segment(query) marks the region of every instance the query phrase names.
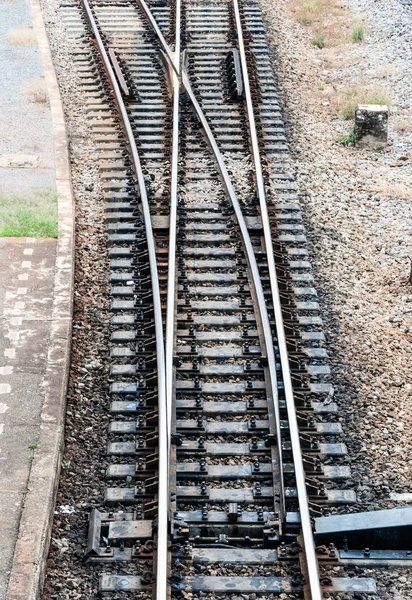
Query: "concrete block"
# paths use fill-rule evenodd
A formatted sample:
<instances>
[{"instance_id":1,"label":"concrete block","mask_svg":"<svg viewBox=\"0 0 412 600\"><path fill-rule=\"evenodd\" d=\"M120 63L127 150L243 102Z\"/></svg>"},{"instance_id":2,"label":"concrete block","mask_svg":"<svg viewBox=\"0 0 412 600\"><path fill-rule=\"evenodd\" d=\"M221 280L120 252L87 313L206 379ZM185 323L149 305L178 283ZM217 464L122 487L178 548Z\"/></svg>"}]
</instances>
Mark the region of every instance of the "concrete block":
<instances>
[{"instance_id":1,"label":"concrete block","mask_svg":"<svg viewBox=\"0 0 412 600\"><path fill-rule=\"evenodd\" d=\"M388 107L385 105L378 105L370 104L368 105L357 105L355 113L355 145L360 148L367 148L377 150L385 148L387 144L388 132Z\"/></svg>"}]
</instances>

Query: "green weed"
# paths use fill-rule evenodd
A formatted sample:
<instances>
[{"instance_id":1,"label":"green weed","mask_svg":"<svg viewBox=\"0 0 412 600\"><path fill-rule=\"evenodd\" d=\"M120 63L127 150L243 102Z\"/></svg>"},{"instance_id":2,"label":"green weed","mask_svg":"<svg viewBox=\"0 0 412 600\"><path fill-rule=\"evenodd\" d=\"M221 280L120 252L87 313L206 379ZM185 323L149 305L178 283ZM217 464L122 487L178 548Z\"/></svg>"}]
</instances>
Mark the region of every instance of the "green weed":
<instances>
[{"instance_id":1,"label":"green weed","mask_svg":"<svg viewBox=\"0 0 412 600\"><path fill-rule=\"evenodd\" d=\"M364 29L362 26L358 26L353 29L351 33L351 37L354 43L361 43L364 41L365 35Z\"/></svg>"},{"instance_id":2,"label":"green weed","mask_svg":"<svg viewBox=\"0 0 412 600\"><path fill-rule=\"evenodd\" d=\"M320 9L320 2L316 1L316 2L304 6L304 11L307 12L315 12L315 11Z\"/></svg>"},{"instance_id":3,"label":"green weed","mask_svg":"<svg viewBox=\"0 0 412 600\"><path fill-rule=\"evenodd\" d=\"M324 48L326 43L325 38L325 37L321 35L314 38L310 41L312 45L320 49Z\"/></svg>"},{"instance_id":4,"label":"green weed","mask_svg":"<svg viewBox=\"0 0 412 600\"><path fill-rule=\"evenodd\" d=\"M6 196L0 197L0 237L44 237L57 238L58 233L57 218L57 198L56 193L52 190L48 190L31 198L24 198L13 196Z\"/></svg>"},{"instance_id":5,"label":"green weed","mask_svg":"<svg viewBox=\"0 0 412 600\"><path fill-rule=\"evenodd\" d=\"M337 143L345 145L353 145L355 141L354 131L355 131L353 126L350 131L347 135L337 137L335 140Z\"/></svg>"},{"instance_id":6,"label":"green weed","mask_svg":"<svg viewBox=\"0 0 412 600\"><path fill-rule=\"evenodd\" d=\"M354 118L355 114L356 106L360 104L366 104L389 105L390 101L389 95L383 90L370 89L360 86L355 86L347 89L337 97L337 101L336 112L348 120Z\"/></svg>"}]
</instances>

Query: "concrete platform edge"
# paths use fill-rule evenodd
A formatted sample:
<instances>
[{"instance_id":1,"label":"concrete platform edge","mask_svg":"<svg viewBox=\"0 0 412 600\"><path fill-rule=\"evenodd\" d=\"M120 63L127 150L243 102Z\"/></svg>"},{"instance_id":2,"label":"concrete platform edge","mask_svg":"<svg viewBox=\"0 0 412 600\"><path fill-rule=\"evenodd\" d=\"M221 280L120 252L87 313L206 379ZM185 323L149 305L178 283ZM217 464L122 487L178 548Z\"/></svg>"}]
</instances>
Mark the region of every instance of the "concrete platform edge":
<instances>
[{"instance_id":1,"label":"concrete platform edge","mask_svg":"<svg viewBox=\"0 0 412 600\"><path fill-rule=\"evenodd\" d=\"M71 347L74 269L74 206L71 179L68 140L61 98L41 8L40 0L30 0L33 26L37 39L49 97L52 120L56 175L56 189L58 201L58 235L56 257L52 322L44 384L44 403L42 408L39 439L40 443L33 460L24 504L7 592L6 600L38 600L43 587L64 443L64 425Z\"/></svg>"}]
</instances>

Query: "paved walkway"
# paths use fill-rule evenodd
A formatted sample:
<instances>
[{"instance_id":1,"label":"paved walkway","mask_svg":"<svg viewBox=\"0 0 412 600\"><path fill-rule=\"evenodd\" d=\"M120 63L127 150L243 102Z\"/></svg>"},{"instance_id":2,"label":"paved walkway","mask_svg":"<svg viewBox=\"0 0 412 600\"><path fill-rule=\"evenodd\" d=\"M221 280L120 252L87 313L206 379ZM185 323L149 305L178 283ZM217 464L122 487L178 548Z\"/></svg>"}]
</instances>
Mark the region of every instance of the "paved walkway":
<instances>
[{"instance_id":1,"label":"paved walkway","mask_svg":"<svg viewBox=\"0 0 412 600\"><path fill-rule=\"evenodd\" d=\"M51 188L55 189L55 170L53 150L53 138L52 123L43 70L39 54L39 50L33 30L30 12L29 0L13 0L0 3L0 97L1 130L0 141L0 196L8 195L25 197ZM32 45L20 45L26 43Z\"/></svg>"},{"instance_id":2,"label":"paved walkway","mask_svg":"<svg viewBox=\"0 0 412 600\"><path fill-rule=\"evenodd\" d=\"M2 519L0 530L0 600L6 598L6 586L11 568L15 544L17 539L21 510L24 502L32 460L38 443L43 395L42 385L47 365L47 353L53 298L56 240L27 238L0 238L0 457L0 512Z\"/></svg>"},{"instance_id":3,"label":"paved walkway","mask_svg":"<svg viewBox=\"0 0 412 600\"><path fill-rule=\"evenodd\" d=\"M57 407L63 406L58 396L64 386L64 378L58 379L59 367L64 374L68 366L55 364L55 372L51 377L50 354L56 346L56 312L62 321L68 316L67 310L56 311L56 301L70 297L70 270L71 250L63 236L59 242L59 256L68 260L66 284L67 292L63 297L56 287L55 271L57 239L0 238L0 559L0 600L7 597L30 598L35 595L35 589L41 582L41 560L35 555L47 552L47 533L53 508L53 493L57 476L62 435L62 410L56 411L55 425L51 417L49 428L56 440L51 450L45 442L43 411L54 380L53 401ZM50 104L40 52L44 61L45 35L38 39L32 25L30 0L13 0L0 4L0 112L1 116L0 155L0 212L2 196L11 196L26 199L56 187L54 135ZM59 168L68 166L66 155L57 147ZM61 347L59 357L66 358L68 346L60 332ZM37 491L33 471L39 474L41 492ZM54 115L59 104L58 94L53 95ZM54 70L49 60L47 78L54 77ZM59 211L61 206L63 184L59 184ZM59 137L64 147L66 139L63 132ZM65 267L60 257L59 266ZM66 230L70 238L70 226Z\"/></svg>"}]
</instances>

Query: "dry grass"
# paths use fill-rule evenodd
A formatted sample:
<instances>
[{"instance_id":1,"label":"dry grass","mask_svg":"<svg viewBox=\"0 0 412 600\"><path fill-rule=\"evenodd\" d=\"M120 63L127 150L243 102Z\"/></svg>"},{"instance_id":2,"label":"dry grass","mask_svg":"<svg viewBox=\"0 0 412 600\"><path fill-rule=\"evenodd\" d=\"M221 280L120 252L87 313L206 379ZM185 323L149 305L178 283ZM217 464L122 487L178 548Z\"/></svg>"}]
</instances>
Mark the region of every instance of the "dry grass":
<instances>
[{"instance_id":1,"label":"dry grass","mask_svg":"<svg viewBox=\"0 0 412 600\"><path fill-rule=\"evenodd\" d=\"M40 151L41 149L41 147L39 143L35 142L33 143L29 143L24 145L24 148L29 150L35 153Z\"/></svg>"},{"instance_id":2,"label":"dry grass","mask_svg":"<svg viewBox=\"0 0 412 600\"><path fill-rule=\"evenodd\" d=\"M45 85L42 81L34 81L30 86L26 92L26 94L31 102L44 105L47 104L48 100L47 91Z\"/></svg>"},{"instance_id":3,"label":"dry grass","mask_svg":"<svg viewBox=\"0 0 412 600\"><path fill-rule=\"evenodd\" d=\"M380 79L386 79L388 78L396 72L396 68L395 65L389 63L384 65L379 69L378 69L376 73L376 77Z\"/></svg>"},{"instance_id":4,"label":"dry grass","mask_svg":"<svg viewBox=\"0 0 412 600\"><path fill-rule=\"evenodd\" d=\"M353 31L361 31L364 35L362 24L352 18L349 7L345 0L313 0L311 3L306 0L297 0L291 9L294 17L300 24L310 28L312 35L312 40L320 39L324 39L324 46L329 47L339 46L343 44L358 42L358 39L353 40ZM317 43L312 45L319 47Z\"/></svg>"},{"instance_id":5,"label":"dry grass","mask_svg":"<svg viewBox=\"0 0 412 600\"><path fill-rule=\"evenodd\" d=\"M392 125L392 129L399 133L403 133L410 130L411 128L411 122L409 118L405 117L399 117L395 119Z\"/></svg>"},{"instance_id":6,"label":"dry grass","mask_svg":"<svg viewBox=\"0 0 412 600\"><path fill-rule=\"evenodd\" d=\"M412 200L412 188L404 184L399 184L385 183L377 190L379 193L388 198L397 198L401 199Z\"/></svg>"},{"instance_id":7,"label":"dry grass","mask_svg":"<svg viewBox=\"0 0 412 600\"><path fill-rule=\"evenodd\" d=\"M16 46L37 46L37 41L35 35L32 29L26 26L18 26L20 27L13 28L9 30L6 37L11 45Z\"/></svg>"},{"instance_id":8,"label":"dry grass","mask_svg":"<svg viewBox=\"0 0 412 600\"><path fill-rule=\"evenodd\" d=\"M336 114L342 115L346 119L350 119L354 118L356 106L360 104L373 104L390 106L390 95L388 91L382 88L374 88L360 85L358 86L352 86L338 93L334 100L335 110Z\"/></svg>"}]
</instances>

